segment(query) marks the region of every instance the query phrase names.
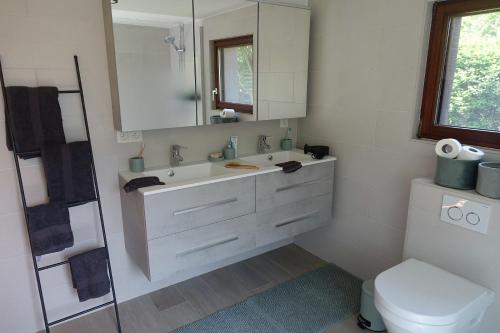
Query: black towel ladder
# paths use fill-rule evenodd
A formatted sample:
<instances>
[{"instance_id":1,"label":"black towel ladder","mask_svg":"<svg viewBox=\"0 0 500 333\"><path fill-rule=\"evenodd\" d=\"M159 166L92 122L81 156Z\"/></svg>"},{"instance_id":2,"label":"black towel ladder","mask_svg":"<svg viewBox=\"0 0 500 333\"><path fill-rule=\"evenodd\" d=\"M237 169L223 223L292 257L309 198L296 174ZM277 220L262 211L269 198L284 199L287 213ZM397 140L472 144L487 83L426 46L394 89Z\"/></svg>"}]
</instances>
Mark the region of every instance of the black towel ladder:
<instances>
[{"instance_id":1,"label":"black towel ladder","mask_svg":"<svg viewBox=\"0 0 500 333\"><path fill-rule=\"evenodd\" d=\"M108 246L100 197L99 193L91 140L86 110L83 90L79 65L77 55L74 55L74 62L78 83L79 90L60 90L59 94L79 94L80 98L87 138L90 145L91 155L91 164L96 195L95 199L90 201L75 203L68 206L71 207L91 202L97 202L99 213L104 246L108 254L108 259L107 263L111 285L112 300L102 304L53 321L48 320L39 272L69 263L67 260L47 266L39 267L36 257L32 252L32 257L34 269L44 322L46 332L49 333L51 327L82 315L108 306L113 305L115 312L117 329L118 333L122 333L117 302L109 255ZM23 154L16 152L14 142L13 131L10 131L10 136L13 148L13 152L22 202L26 221L27 221L27 207L21 171L19 164L19 159L24 155L34 154L39 155L39 151L25 153ZM0 58L0 81L3 95L6 115L7 114L8 106L6 95L6 87L4 79L2 64ZM28 231L28 236L30 244L30 248L32 248L32 243ZM10 122L8 127L13 128Z\"/></svg>"}]
</instances>

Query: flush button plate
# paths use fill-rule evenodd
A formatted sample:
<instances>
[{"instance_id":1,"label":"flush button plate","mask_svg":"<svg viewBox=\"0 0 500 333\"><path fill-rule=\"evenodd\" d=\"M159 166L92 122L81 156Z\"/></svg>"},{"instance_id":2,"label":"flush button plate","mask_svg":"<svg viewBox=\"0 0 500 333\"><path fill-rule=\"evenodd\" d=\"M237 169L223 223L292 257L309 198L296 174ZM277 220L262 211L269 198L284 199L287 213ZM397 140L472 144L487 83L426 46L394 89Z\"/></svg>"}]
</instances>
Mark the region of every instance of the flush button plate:
<instances>
[{"instance_id":1,"label":"flush button plate","mask_svg":"<svg viewBox=\"0 0 500 333\"><path fill-rule=\"evenodd\" d=\"M467 199L457 197L444 194L441 212L441 221L477 232L484 234L487 234L490 216L490 206L483 203L471 201Z\"/></svg>"}]
</instances>

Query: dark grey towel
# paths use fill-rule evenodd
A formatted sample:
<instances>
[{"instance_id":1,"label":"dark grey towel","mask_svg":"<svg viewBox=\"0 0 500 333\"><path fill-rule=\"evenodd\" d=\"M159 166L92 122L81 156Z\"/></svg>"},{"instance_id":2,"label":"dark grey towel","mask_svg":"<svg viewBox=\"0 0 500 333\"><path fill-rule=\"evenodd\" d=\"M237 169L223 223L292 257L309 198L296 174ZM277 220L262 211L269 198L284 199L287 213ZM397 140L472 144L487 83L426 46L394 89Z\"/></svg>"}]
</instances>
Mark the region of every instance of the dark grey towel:
<instances>
[{"instance_id":1,"label":"dark grey towel","mask_svg":"<svg viewBox=\"0 0 500 333\"><path fill-rule=\"evenodd\" d=\"M69 262L72 276L73 286L77 291L80 303L89 299L101 297L109 293L110 289L110 282L107 265L108 255L106 248L98 248L69 258Z\"/></svg>"},{"instance_id":2,"label":"dark grey towel","mask_svg":"<svg viewBox=\"0 0 500 333\"><path fill-rule=\"evenodd\" d=\"M34 255L39 256L61 251L69 247L73 246L74 240L70 222L69 213L65 203L61 202L51 202L53 203L28 208L28 228L32 243L32 251Z\"/></svg>"},{"instance_id":3,"label":"dark grey towel","mask_svg":"<svg viewBox=\"0 0 500 333\"><path fill-rule=\"evenodd\" d=\"M289 161L287 162L276 164L276 166L281 167L282 167L284 173L292 173L302 168L302 164L300 162L296 161Z\"/></svg>"},{"instance_id":4,"label":"dark grey towel","mask_svg":"<svg viewBox=\"0 0 500 333\"><path fill-rule=\"evenodd\" d=\"M6 87L7 94L6 99L9 106L9 113L6 112L6 124L12 122L12 127L6 126L7 141L7 146L11 151L13 147L10 136L10 130L12 131L16 152L20 153L22 158L26 159L40 156L41 145L45 143L65 143L65 138L62 121L60 105L58 99L58 89L54 87L39 87L35 88L16 86Z\"/></svg>"},{"instance_id":5,"label":"dark grey towel","mask_svg":"<svg viewBox=\"0 0 500 333\"><path fill-rule=\"evenodd\" d=\"M165 185L165 183L160 181L158 177L152 176L148 177L144 177L138 178L133 179L125 184L124 187L125 192L131 192L140 188L159 185Z\"/></svg>"},{"instance_id":6,"label":"dark grey towel","mask_svg":"<svg viewBox=\"0 0 500 333\"><path fill-rule=\"evenodd\" d=\"M42 158L47 182L48 194L51 201L63 201L68 204L83 203L96 199L91 163L91 152L89 142L84 141L65 144L47 144L42 147Z\"/></svg>"}]
</instances>

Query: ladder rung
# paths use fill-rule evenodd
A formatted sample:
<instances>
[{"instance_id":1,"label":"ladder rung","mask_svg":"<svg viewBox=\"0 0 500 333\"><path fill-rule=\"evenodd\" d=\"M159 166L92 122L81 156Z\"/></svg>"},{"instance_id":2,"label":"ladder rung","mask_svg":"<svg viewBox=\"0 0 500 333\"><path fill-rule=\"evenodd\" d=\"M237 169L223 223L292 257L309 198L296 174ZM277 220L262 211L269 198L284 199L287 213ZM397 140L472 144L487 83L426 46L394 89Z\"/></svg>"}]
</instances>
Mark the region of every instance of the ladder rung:
<instances>
[{"instance_id":1,"label":"ladder rung","mask_svg":"<svg viewBox=\"0 0 500 333\"><path fill-rule=\"evenodd\" d=\"M83 205L89 203L96 202L98 200L97 196L96 198L84 201L75 202L71 203L68 203L67 206L69 208L78 206Z\"/></svg>"},{"instance_id":2,"label":"ladder rung","mask_svg":"<svg viewBox=\"0 0 500 333\"><path fill-rule=\"evenodd\" d=\"M79 316L96 310L114 304L114 300L108 302L94 307L89 309L84 310L75 314L62 318L52 322L48 323L49 326L53 326L63 322L74 318Z\"/></svg>"},{"instance_id":3,"label":"ladder rung","mask_svg":"<svg viewBox=\"0 0 500 333\"><path fill-rule=\"evenodd\" d=\"M30 158L39 157L41 154L40 150L34 150L36 151L22 152L15 152L15 155L21 158Z\"/></svg>"},{"instance_id":4,"label":"ladder rung","mask_svg":"<svg viewBox=\"0 0 500 333\"><path fill-rule=\"evenodd\" d=\"M82 92L79 90L59 90L58 93L61 94L78 94Z\"/></svg>"},{"instance_id":5,"label":"ladder rung","mask_svg":"<svg viewBox=\"0 0 500 333\"><path fill-rule=\"evenodd\" d=\"M50 265L45 266L38 268L38 271L42 271L56 267L67 264L70 262L66 260L67 261L60 262Z\"/></svg>"}]
</instances>

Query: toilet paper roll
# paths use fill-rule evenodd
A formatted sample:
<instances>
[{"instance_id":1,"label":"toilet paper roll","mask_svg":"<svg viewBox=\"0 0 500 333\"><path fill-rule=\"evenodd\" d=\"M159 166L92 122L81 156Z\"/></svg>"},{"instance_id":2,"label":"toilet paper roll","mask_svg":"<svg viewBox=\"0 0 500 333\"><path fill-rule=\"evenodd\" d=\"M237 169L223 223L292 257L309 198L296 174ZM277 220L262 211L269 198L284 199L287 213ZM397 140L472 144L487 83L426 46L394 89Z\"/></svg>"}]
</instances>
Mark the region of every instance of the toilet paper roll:
<instances>
[{"instance_id":1,"label":"toilet paper roll","mask_svg":"<svg viewBox=\"0 0 500 333\"><path fill-rule=\"evenodd\" d=\"M220 114L221 118L232 118L236 117L236 113L234 109L224 109Z\"/></svg>"},{"instance_id":2,"label":"toilet paper roll","mask_svg":"<svg viewBox=\"0 0 500 333\"><path fill-rule=\"evenodd\" d=\"M435 151L438 156L439 156L450 159L455 159L459 154L462 149L462 146L458 140L454 139L444 139L440 141L436 144Z\"/></svg>"},{"instance_id":3,"label":"toilet paper roll","mask_svg":"<svg viewBox=\"0 0 500 333\"><path fill-rule=\"evenodd\" d=\"M469 146L463 146L457 157L458 160L477 161L482 160L485 154L484 152L476 148Z\"/></svg>"}]
</instances>

